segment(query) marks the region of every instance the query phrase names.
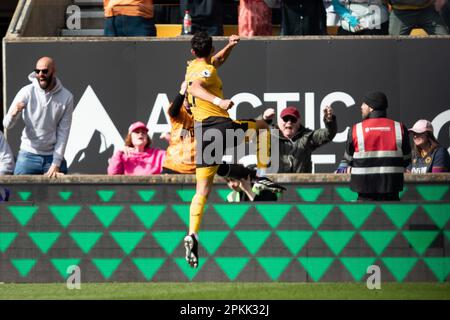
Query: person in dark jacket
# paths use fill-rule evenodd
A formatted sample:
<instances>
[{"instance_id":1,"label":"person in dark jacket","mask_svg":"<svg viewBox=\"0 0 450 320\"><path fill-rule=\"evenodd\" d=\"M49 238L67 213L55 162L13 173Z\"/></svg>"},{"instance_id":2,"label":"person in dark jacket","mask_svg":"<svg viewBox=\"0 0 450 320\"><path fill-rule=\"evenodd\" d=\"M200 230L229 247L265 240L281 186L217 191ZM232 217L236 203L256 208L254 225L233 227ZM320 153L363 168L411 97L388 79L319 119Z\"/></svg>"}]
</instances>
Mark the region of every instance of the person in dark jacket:
<instances>
[{"instance_id":1,"label":"person in dark jacket","mask_svg":"<svg viewBox=\"0 0 450 320\"><path fill-rule=\"evenodd\" d=\"M281 12L282 16L281 27L281 35L327 35L326 13L323 1L315 0L281 0Z\"/></svg>"},{"instance_id":2,"label":"person in dark jacket","mask_svg":"<svg viewBox=\"0 0 450 320\"><path fill-rule=\"evenodd\" d=\"M224 10L224 5L223 1L211 0L180 0L180 10L181 18L184 18L185 11L189 11L192 21L192 26L191 35L201 31L205 32L210 36L224 36L223 22Z\"/></svg>"},{"instance_id":3,"label":"person in dark jacket","mask_svg":"<svg viewBox=\"0 0 450 320\"><path fill-rule=\"evenodd\" d=\"M363 121L353 126L349 133L344 158L339 165L337 173L351 172L350 188L358 194L358 200L381 201L392 201L399 200L399 192L403 190L404 172L411 160L411 149L408 134L408 130L404 124L387 118L388 99L383 92L370 92L364 97L361 111Z\"/></svg>"},{"instance_id":4,"label":"person in dark jacket","mask_svg":"<svg viewBox=\"0 0 450 320\"><path fill-rule=\"evenodd\" d=\"M279 160L277 173L312 173L312 163L311 158L312 152L321 146L332 141L337 132L337 124L336 117L333 113L333 109L328 106L324 109L324 120L325 128L313 130L304 127L301 123L301 117L299 112L294 106L289 106L282 111L278 120L278 124L274 127L280 131L272 133L274 138L278 140L279 146ZM272 110L267 108L265 115ZM267 116L263 117L266 121Z\"/></svg>"}]
</instances>

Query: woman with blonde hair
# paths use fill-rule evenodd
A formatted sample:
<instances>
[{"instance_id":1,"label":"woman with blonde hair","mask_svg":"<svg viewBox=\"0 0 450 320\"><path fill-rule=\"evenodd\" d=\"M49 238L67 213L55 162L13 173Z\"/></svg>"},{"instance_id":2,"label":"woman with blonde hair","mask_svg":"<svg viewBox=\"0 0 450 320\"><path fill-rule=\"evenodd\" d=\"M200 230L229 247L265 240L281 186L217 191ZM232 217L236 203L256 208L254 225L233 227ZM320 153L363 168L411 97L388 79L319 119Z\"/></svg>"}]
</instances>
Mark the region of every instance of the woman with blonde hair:
<instances>
[{"instance_id":1,"label":"woman with blonde hair","mask_svg":"<svg viewBox=\"0 0 450 320\"><path fill-rule=\"evenodd\" d=\"M450 157L447 150L439 144L433 133L433 127L430 121L422 119L416 122L413 127L408 130L413 133L414 149L412 161L406 171L417 174L428 173L436 173L449 172L450 166Z\"/></svg>"}]
</instances>

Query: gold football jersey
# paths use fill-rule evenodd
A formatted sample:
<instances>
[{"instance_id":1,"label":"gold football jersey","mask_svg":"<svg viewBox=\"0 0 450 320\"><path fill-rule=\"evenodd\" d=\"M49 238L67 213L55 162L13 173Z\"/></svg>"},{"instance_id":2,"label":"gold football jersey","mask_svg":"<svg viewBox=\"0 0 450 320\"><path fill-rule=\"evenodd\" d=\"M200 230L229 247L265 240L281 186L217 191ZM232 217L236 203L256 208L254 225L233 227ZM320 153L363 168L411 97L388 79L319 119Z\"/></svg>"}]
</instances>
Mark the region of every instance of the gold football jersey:
<instances>
[{"instance_id":1,"label":"gold football jersey","mask_svg":"<svg viewBox=\"0 0 450 320\"><path fill-rule=\"evenodd\" d=\"M194 80L201 80L203 83L206 90L212 94L222 99L223 99L222 82L217 73L217 69L213 65L201 60L192 60L188 65L185 77L185 79L189 86ZM212 103L192 96L193 95L188 94L188 98L195 121L201 121L212 116L229 118L229 115L227 111Z\"/></svg>"}]
</instances>

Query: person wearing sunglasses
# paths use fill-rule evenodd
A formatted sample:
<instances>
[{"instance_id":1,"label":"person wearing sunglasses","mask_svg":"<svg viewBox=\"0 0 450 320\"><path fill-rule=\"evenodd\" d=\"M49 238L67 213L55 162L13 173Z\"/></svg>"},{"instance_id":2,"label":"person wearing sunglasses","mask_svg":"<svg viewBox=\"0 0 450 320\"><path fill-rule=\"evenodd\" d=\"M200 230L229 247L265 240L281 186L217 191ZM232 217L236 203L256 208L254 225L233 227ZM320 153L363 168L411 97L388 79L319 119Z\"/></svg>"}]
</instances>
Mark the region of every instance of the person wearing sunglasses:
<instances>
[{"instance_id":1,"label":"person wearing sunglasses","mask_svg":"<svg viewBox=\"0 0 450 320\"><path fill-rule=\"evenodd\" d=\"M25 126L22 132L20 149L18 154L14 173L15 175L44 174L49 177L56 177L61 174L67 173L67 166L63 156L67 143L72 121L74 98L71 92L64 87L56 75L56 68L54 60L49 57L42 57L37 62L34 70L28 77L31 83L20 90L15 97L3 121L4 128L9 130L15 126L18 119L22 118Z\"/></svg>"},{"instance_id":2,"label":"person wearing sunglasses","mask_svg":"<svg viewBox=\"0 0 450 320\"><path fill-rule=\"evenodd\" d=\"M411 164L408 166L407 171L416 174L449 172L450 168L450 157L448 151L439 144L433 133L433 127L430 121L423 119L416 121L413 127L409 129L413 136L413 156Z\"/></svg>"},{"instance_id":3,"label":"person wearing sunglasses","mask_svg":"<svg viewBox=\"0 0 450 320\"><path fill-rule=\"evenodd\" d=\"M299 112L296 107L290 106L282 111L278 120L278 124L274 127L279 129L279 133L273 135L279 140L279 168L277 173L312 173L312 163L311 158L312 152L321 146L331 141L337 133L337 121L332 108L328 105L323 111L325 128L313 130L305 127L301 124L301 117ZM269 108L264 113L263 119L268 119L274 116L273 108Z\"/></svg>"}]
</instances>

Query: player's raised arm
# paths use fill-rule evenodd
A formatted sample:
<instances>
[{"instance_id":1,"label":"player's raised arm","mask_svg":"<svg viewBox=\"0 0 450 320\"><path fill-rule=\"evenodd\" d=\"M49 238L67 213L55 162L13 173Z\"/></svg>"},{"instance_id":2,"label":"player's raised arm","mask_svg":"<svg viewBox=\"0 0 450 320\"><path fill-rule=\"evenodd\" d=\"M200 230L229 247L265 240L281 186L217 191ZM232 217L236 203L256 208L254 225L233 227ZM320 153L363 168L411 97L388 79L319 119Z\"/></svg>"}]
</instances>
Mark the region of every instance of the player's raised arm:
<instances>
[{"instance_id":1,"label":"player's raised arm","mask_svg":"<svg viewBox=\"0 0 450 320\"><path fill-rule=\"evenodd\" d=\"M222 99L210 93L203 85L204 83L200 80L194 80L191 85L190 85L188 90L189 94L190 94L195 97L212 103L216 105L225 110L229 109L233 106L233 102L231 100L227 99Z\"/></svg>"},{"instance_id":2,"label":"player's raised arm","mask_svg":"<svg viewBox=\"0 0 450 320\"><path fill-rule=\"evenodd\" d=\"M229 42L228 43L223 49L213 56L212 60L212 64L217 68L223 64L227 59L232 50L240 40L239 36L235 35L231 35L229 38Z\"/></svg>"}]
</instances>

